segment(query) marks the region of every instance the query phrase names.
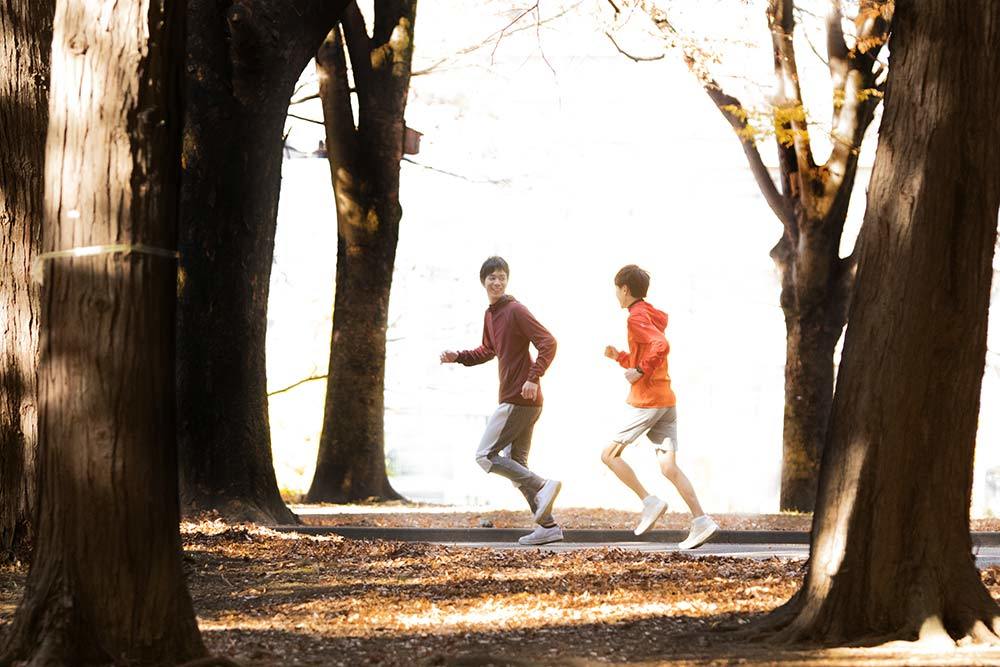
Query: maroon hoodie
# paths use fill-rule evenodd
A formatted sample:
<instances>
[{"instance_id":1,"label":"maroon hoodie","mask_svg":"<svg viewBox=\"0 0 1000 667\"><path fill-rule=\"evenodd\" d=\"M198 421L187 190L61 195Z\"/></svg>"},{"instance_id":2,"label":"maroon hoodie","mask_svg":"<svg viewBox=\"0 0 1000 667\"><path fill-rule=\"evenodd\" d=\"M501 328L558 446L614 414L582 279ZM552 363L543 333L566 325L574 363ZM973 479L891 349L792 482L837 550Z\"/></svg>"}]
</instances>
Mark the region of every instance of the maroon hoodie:
<instances>
[{"instance_id":1,"label":"maroon hoodie","mask_svg":"<svg viewBox=\"0 0 1000 667\"><path fill-rule=\"evenodd\" d=\"M548 330L537 321L527 308L511 296L505 295L495 303L490 305L485 314L482 345L476 349L458 352L457 362L467 366L479 365L497 357L500 377L499 402L528 406L541 406L543 401L540 387L535 401L524 399L521 395L522 386L527 381L537 383L553 360L557 345L555 339ZM529 350L529 342L534 345L538 353L536 360L532 360Z\"/></svg>"}]
</instances>

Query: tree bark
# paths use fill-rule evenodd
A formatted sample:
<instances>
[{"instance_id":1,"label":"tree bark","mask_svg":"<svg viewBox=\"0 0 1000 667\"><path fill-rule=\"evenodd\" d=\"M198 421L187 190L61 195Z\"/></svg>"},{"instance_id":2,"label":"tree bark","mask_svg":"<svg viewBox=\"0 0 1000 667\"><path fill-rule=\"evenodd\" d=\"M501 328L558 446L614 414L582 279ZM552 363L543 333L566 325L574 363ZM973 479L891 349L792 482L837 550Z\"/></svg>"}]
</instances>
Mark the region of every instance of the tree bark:
<instances>
[{"instance_id":1,"label":"tree bark","mask_svg":"<svg viewBox=\"0 0 1000 667\"><path fill-rule=\"evenodd\" d=\"M181 122L180 82L183 53L184 4L159 1L105 2L58 0L55 13L48 140L46 154L43 247L47 252L118 243L129 250L49 258L41 301L41 349L39 373L39 505L36 548L23 599L18 607L0 663L27 658L33 666L105 663L176 664L205 654L182 573L177 492L174 385L175 258Z\"/></svg>"},{"instance_id":2,"label":"tree bark","mask_svg":"<svg viewBox=\"0 0 1000 667\"><path fill-rule=\"evenodd\" d=\"M374 34L370 38L357 5L352 3L346 12L342 27L331 32L317 57L332 179L337 205L338 237L336 289L325 411L315 475L307 497L310 502L345 502L373 498L382 500L402 498L387 480L384 449L384 378L388 306L402 210L399 201L399 176L405 128L404 116L411 69L416 0L375 0ZM358 121L355 127L344 50L344 41L351 57L358 104Z\"/></svg>"},{"instance_id":3,"label":"tree bark","mask_svg":"<svg viewBox=\"0 0 1000 667\"><path fill-rule=\"evenodd\" d=\"M30 542L35 488L35 464L37 441L38 290L31 283L30 268L41 242L43 198L43 167L48 114L48 89L54 0L11 0L0 3L0 87L4 93L0 97L0 186L0 321L5 329L0 340L0 559L12 558Z\"/></svg>"},{"instance_id":4,"label":"tree bark","mask_svg":"<svg viewBox=\"0 0 1000 667\"><path fill-rule=\"evenodd\" d=\"M933 640L948 644L957 640L998 642L1000 610L982 583L973 560L969 524L974 450L986 345L987 318L1000 193L1000 169L992 152L1000 140L1000 124L995 113L1000 96L1000 6L984 0L956 4L940 0L897 0L893 26L888 92L864 224L858 246L859 266L820 480L819 501L812 528L811 558L802 590L766 623L784 626L782 637L840 642L895 638Z\"/></svg>"},{"instance_id":5,"label":"tree bark","mask_svg":"<svg viewBox=\"0 0 1000 667\"><path fill-rule=\"evenodd\" d=\"M684 53L688 64L701 78L703 87L739 138L753 175L769 207L784 226L783 235L770 253L782 278L780 301L786 324L785 399L780 500L781 511L812 511L815 504L819 464L833 398L833 352L846 322L855 268L855 257L840 258L839 249L857 171L859 150L884 88L883 71L876 59L887 34L891 7L883 7L879 0L861 1L855 47L848 49L843 32L839 0L832 0L827 22L828 56L832 82L832 123L834 146L826 163L819 166L814 160L798 75L793 37L795 25L793 0L768 0L767 18L771 30L775 85L772 114L780 174L777 185L762 160L748 115L740 100L726 93L715 80L707 76L697 54ZM647 9L655 24L672 39L676 34L666 15L656 8Z\"/></svg>"},{"instance_id":6,"label":"tree bark","mask_svg":"<svg viewBox=\"0 0 1000 667\"><path fill-rule=\"evenodd\" d=\"M297 520L280 498L273 467L268 416L265 356L266 312L281 175L284 121L295 82L342 12L347 0L235 0L190 0L190 17L181 233L182 269L179 312L178 391L182 502L186 511L215 510L230 520L250 520L265 523L291 523Z\"/></svg>"},{"instance_id":7,"label":"tree bark","mask_svg":"<svg viewBox=\"0 0 1000 667\"><path fill-rule=\"evenodd\" d=\"M839 247L847 212L846 202L842 205L831 202L824 218L805 221L801 206L795 205L796 219L771 253L781 277L781 303L786 325L785 397L780 502L781 511L812 511L815 504L819 466L834 394L834 350L846 323L854 275L853 258L840 259ZM856 169L855 163L850 170L850 183L840 186L837 193L849 198Z\"/></svg>"}]
</instances>

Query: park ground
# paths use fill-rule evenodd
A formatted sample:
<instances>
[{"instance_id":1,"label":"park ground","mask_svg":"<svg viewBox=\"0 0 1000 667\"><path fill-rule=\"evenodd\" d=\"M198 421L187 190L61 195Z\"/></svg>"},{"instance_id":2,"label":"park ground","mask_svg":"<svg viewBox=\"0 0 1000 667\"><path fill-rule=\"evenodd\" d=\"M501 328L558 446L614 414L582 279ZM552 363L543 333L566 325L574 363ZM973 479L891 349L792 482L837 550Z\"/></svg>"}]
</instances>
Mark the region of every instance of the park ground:
<instances>
[{"instance_id":1,"label":"park ground","mask_svg":"<svg viewBox=\"0 0 1000 667\"><path fill-rule=\"evenodd\" d=\"M772 558L760 560L601 548L557 553L534 548L500 550L283 533L251 525L229 525L212 518L182 524L185 569L200 626L209 650L247 665L482 665L693 664L1000 664L1000 650L967 646L948 653L927 652L905 644L871 648L778 647L739 640L721 629L739 626L777 607L795 591L803 574L802 560ZM499 527L524 525L520 513L489 512L445 513L369 511L385 523L438 525L462 516L474 527L484 517ZM16 563L0 569L0 621L8 623L22 594L27 567ZM755 517L720 517L723 526L798 530L807 517L764 515ZM619 527L616 514L583 510L565 510L575 527ZM983 568L982 578L995 597L1000 597L1000 567ZM682 526L683 516L669 516L663 527Z\"/></svg>"}]
</instances>

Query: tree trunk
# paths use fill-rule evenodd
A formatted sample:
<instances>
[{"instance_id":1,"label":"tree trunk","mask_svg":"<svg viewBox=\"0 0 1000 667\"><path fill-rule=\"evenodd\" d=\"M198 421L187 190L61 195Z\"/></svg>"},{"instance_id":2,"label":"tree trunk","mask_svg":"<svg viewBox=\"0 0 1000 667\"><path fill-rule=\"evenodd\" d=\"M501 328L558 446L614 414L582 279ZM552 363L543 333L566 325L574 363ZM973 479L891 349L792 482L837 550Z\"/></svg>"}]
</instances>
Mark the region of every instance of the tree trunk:
<instances>
[{"instance_id":1,"label":"tree trunk","mask_svg":"<svg viewBox=\"0 0 1000 667\"><path fill-rule=\"evenodd\" d=\"M355 128L341 29L333 30L317 56L332 178L337 200L338 242L335 306L324 420L314 478L307 497L310 502L343 502L368 499L400 499L387 478L384 449L384 370L389 297L402 212L399 202L399 164L403 156L404 120L412 57L416 0L376 0L374 35L370 38L356 3L348 7L343 25L358 95L358 122Z\"/></svg>"},{"instance_id":2,"label":"tree trunk","mask_svg":"<svg viewBox=\"0 0 1000 667\"><path fill-rule=\"evenodd\" d=\"M380 234L382 243L373 247L352 245L342 232L338 234L338 242L335 309L324 419L316 471L307 498L309 502L347 502L372 498L397 499L402 498L392 487L386 474L383 421L384 405L384 377L388 304L399 219L380 215L369 206L380 227L394 230ZM364 211L364 204L351 203Z\"/></svg>"},{"instance_id":3,"label":"tree trunk","mask_svg":"<svg viewBox=\"0 0 1000 667\"><path fill-rule=\"evenodd\" d=\"M804 315L794 311L786 313L785 399L780 497L780 510L786 511L810 512L814 506L821 451L833 398L834 378L833 352L846 318L840 321L834 332L827 326L830 310L844 310L832 304L824 304L817 314ZM845 301L847 295L836 295Z\"/></svg>"},{"instance_id":4,"label":"tree trunk","mask_svg":"<svg viewBox=\"0 0 1000 667\"><path fill-rule=\"evenodd\" d=\"M4 92L0 99L0 226L0 318L5 332L0 339L0 559L11 558L30 542L30 522L34 504L37 427L38 294L30 279L30 267L41 243L43 196L43 166L48 114L48 89L54 0L13 0L0 4L0 83Z\"/></svg>"},{"instance_id":5,"label":"tree trunk","mask_svg":"<svg viewBox=\"0 0 1000 667\"><path fill-rule=\"evenodd\" d=\"M1 663L24 658L38 665L109 663L176 664L205 654L183 577L178 522L174 393L175 249L181 124L180 81L183 52L184 3L58 0L54 23L52 83L46 163L43 247L48 251L121 243L119 250L104 249L85 256L50 257L44 266L39 379L39 505L36 548L23 599L17 610Z\"/></svg>"},{"instance_id":6,"label":"tree trunk","mask_svg":"<svg viewBox=\"0 0 1000 667\"><path fill-rule=\"evenodd\" d=\"M1000 140L1000 124L995 113L1000 95L1000 6L984 0L954 4L945 0L897 1L894 19L888 93L859 251L858 273L819 485L819 501L813 524L810 562L802 591L767 622L784 626L785 637L841 642L894 638L935 640L946 644L962 638L995 642L1000 628L1000 610L981 582L972 557L969 524L973 458L986 345L987 317L1000 192L1000 169L993 153Z\"/></svg>"},{"instance_id":7,"label":"tree trunk","mask_svg":"<svg viewBox=\"0 0 1000 667\"><path fill-rule=\"evenodd\" d=\"M215 510L230 520L250 520L265 523L291 523L297 521L280 497L273 468L269 430L265 356L266 312L281 175L284 122L295 82L343 10L347 0L238 0L234 1L190 0L190 16L181 235L182 271L179 312L178 391L182 502L186 511Z\"/></svg>"},{"instance_id":8,"label":"tree trunk","mask_svg":"<svg viewBox=\"0 0 1000 667\"><path fill-rule=\"evenodd\" d=\"M808 232L784 235L772 253L782 279L781 303L786 325L785 397L780 502L781 511L811 512L814 508L821 455L834 394L834 350L846 322L853 279L853 264L839 257L839 243L847 212L846 206L832 207L824 219L798 222L791 228Z\"/></svg>"},{"instance_id":9,"label":"tree trunk","mask_svg":"<svg viewBox=\"0 0 1000 667\"><path fill-rule=\"evenodd\" d=\"M767 17L772 36L775 91L771 113L779 166L779 184L775 183L756 146L757 129L748 122L749 115L740 100L726 93L706 72L709 66L698 52L685 51L685 59L702 82L705 91L734 130L741 143L751 171L769 207L785 228L782 237L770 253L781 275L781 303L786 323L785 399L780 510L812 512L815 502L819 464L833 397L833 352L844 326L851 293L855 263L854 255L841 259L839 249L857 171L859 150L883 92L885 68L876 59L888 33L892 5L876 0L861 0L855 20L856 44L850 49L845 39L839 1L831 2L827 19L827 53L832 83L832 129L833 147L826 163L819 166L814 160L797 69L793 35L795 27L794 0L768 0ZM673 42L678 36L665 13L651 5L646 7L654 23Z\"/></svg>"}]
</instances>

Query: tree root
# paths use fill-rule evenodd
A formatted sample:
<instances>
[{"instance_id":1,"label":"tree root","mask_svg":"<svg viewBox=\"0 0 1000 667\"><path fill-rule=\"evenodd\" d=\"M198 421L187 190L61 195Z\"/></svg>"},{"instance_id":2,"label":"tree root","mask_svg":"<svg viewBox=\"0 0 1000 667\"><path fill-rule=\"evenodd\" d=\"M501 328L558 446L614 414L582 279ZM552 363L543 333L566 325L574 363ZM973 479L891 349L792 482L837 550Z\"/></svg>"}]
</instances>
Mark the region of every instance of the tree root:
<instances>
[{"instance_id":1,"label":"tree root","mask_svg":"<svg viewBox=\"0 0 1000 667\"><path fill-rule=\"evenodd\" d=\"M227 657L216 655L197 659L177 665L177 667L242 667L239 663Z\"/></svg>"},{"instance_id":2,"label":"tree root","mask_svg":"<svg viewBox=\"0 0 1000 667\"><path fill-rule=\"evenodd\" d=\"M771 612L753 620L749 624L718 628L718 631L726 633L734 639L752 642L771 642L797 618L801 605L799 591L794 596L781 606Z\"/></svg>"},{"instance_id":3,"label":"tree root","mask_svg":"<svg viewBox=\"0 0 1000 667\"><path fill-rule=\"evenodd\" d=\"M203 498L198 500L188 500L182 506L182 519L202 519L207 514L215 514L221 519L229 523L253 523L264 526L269 526L291 524L297 525L301 523L297 516L286 507L284 513L280 509L273 511L251 500L223 499L215 500Z\"/></svg>"}]
</instances>

